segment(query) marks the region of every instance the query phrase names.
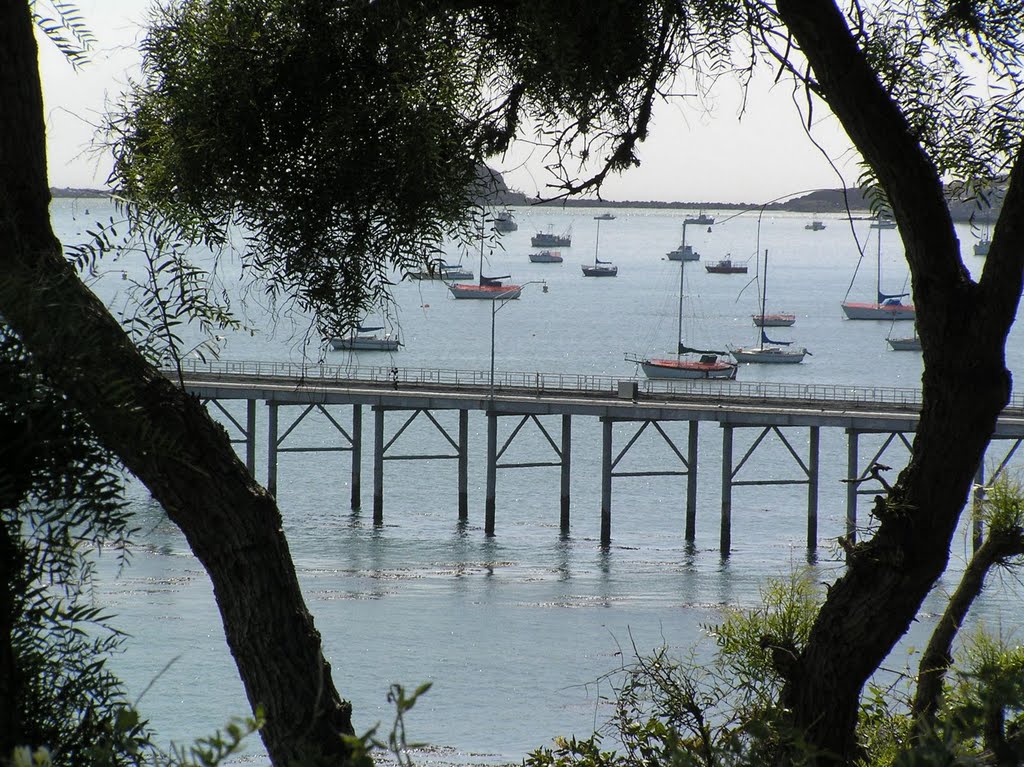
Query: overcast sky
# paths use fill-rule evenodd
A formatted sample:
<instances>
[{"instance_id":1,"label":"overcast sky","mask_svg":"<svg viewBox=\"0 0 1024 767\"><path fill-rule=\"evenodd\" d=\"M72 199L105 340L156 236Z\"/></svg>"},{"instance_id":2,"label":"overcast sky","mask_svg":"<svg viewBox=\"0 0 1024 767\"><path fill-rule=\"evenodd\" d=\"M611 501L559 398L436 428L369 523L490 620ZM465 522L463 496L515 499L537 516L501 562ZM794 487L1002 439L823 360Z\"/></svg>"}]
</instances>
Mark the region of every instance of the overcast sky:
<instances>
[{"instance_id":1,"label":"overcast sky","mask_svg":"<svg viewBox=\"0 0 1024 767\"><path fill-rule=\"evenodd\" d=\"M762 76L748 96L745 115L739 116L741 90L735 81L723 81L716 87L714 103L701 106L692 98L664 104L657 110L651 137L639 148L642 166L605 182L603 197L610 200L660 200L758 203L807 189L840 187L842 183L824 155L806 138L788 83L774 85L770 73ZM137 44L150 0L77 0L84 19L98 40L91 64L76 73L49 42L40 39L40 58L47 122L50 184L59 187L101 187L109 170L109 158L89 148L105 105L120 93L139 63ZM491 164L503 172L509 186L529 194L548 192L549 177L544 176L542 156L523 147L507 158L496 158ZM845 138L831 117L824 117L812 131L844 173L846 184L854 185L858 174Z\"/></svg>"}]
</instances>

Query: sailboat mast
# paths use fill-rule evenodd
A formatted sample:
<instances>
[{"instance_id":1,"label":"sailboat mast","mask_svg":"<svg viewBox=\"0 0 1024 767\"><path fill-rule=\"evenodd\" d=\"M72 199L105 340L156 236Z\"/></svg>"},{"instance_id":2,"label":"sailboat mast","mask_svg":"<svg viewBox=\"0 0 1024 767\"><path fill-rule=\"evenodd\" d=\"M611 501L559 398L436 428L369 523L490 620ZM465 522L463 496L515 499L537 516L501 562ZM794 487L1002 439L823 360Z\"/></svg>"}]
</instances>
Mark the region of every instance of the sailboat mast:
<instances>
[{"instance_id":1,"label":"sailboat mast","mask_svg":"<svg viewBox=\"0 0 1024 767\"><path fill-rule=\"evenodd\" d=\"M484 247L484 234L486 226L486 211L482 209L482 217L480 235L479 262L478 282L480 286L484 285L483 265Z\"/></svg>"},{"instance_id":2,"label":"sailboat mast","mask_svg":"<svg viewBox=\"0 0 1024 767\"><path fill-rule=\"evenodd\" d=\"M677 331L676 356L677 360L681 358L682 332L683 299L684 281L685 249L685 241L686 223L684 218L682 233L682 237L681 250L684 256L680 258L680 271L677 312Z\"/></svg>"},{"instance_id":3,"label":"sailboat mast","mask_svg":"<svg viewBox=\"0 0 1024 767\"><path fill-rule=\"evenodd\" d=\"M765 322L766 304L767 270L768 252L766 248L764 260L764 269L762 275L761 317L761 321L759 347L763 350L765 334L764 327Z\"/></svg>"},{"instance_id":4,"label":"sailboat mast","mask_svg":"<svg viewBox=\"0 0 1024 767\"><path fill-rule=\"evenodd\" d=\"M595 267L598 262L598 255L599 239L601 220L597 219L598 220L596 237L595 240Z\"/></svg>"},{"instance_id":5,"label":"sailboat mast","mask_svg":"<svg viewBox=\"0 0 1024 767\"><path fill-rule=\"evenodd\" d=\"M876 294L878 303L882 303L881 282L880 269L881 271L881 243L882 229L879 227L878 232L877 252L876 261Z\"/></svg>"}]
</instances>

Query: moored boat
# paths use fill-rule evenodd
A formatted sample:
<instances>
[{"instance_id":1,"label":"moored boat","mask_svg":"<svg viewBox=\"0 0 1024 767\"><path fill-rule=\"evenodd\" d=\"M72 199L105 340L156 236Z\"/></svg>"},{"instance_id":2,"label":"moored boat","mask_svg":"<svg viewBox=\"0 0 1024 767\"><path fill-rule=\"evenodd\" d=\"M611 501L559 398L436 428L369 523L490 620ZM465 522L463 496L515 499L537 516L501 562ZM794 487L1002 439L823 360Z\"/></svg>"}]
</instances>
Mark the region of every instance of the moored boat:
<instances>
[{"instance_id":1,"label":"moored boat","mask_svg":"<svg viewBox=\"0 0 1024 767\"><path fill-rule=\"evenodd\" d=\"M625 360L638 364L647 378L663 380L680 379L714 379L731 380L736 377L738 366L726 358L728 353L724 351L690 348L682 342L683 331L682 324L684 292L684 275L685 261L680 260L680 270L677 311L676 353L674 358L646 358L629 354L625 355Z\"/></svg>"},{"instance_id":2,"label":"moored boat","mask_svg":"<svg viewBox=\"0 0 1024 767\"><path fill-rule=\"evenodd\" d=\"M682 227L682 233L681 242L679 246L666 254L669 261L698 261L701 257L690 245L686 244L686 228L687 224L685 220Z\"/></svg>"},{"instance_id":3,"label":"moored boat","mask_svg":"<svg viewBox=\"0 0 1024 767\"><path fill-rule=\"evenodd\" d=\"M737 362L764 364L799 364L809 352L803 348L789 348L792 342L772 340L766 335L763 324L761 323L758 343L754 346L731 349L731 354ZM760 310L759 315L762 319L766 318L765 308L767 300L767 279L768 251L765 250L763 271L760 276L761 281Z\"/></svg>"},{"instance_id":4,"label":"moored boat","mask_svg":"<svg viewBox=\"0 0 1024 767\"><path fill-rule=\"evenodd\" d=\"M877 298L876 303L843 301L841 306L847 318L851 320L874 320L905 321L914 320L916 316L915 309L912 304L904 304L901 299L909 294L905 293L895 294L884 294L881 289L881 232L879 232L876 259L876 281L875 290Z\"/></svg>"},{"instance_id":5,"label":"moored boat","mask_svg":"<svg viewBox=\"0 0 1024 767\"><path fill-rule=\"evenodd\" d=\"M534 263L562 263L564 259L558 251L544 250L542 251L529 254L529 260Z\"/></svg>"},{"instance_id":6,"label":"moored boat","mask_svg":"<svg viewBox=\"0 0 1024 767\"><path fill-rule=\"evenodd\" d=\"M617 276L617 266L607 261L598 260L599 239L601 218L595 217L597 221L597 232L595 240L595 257L593 265L585 264L581 266L584 277L613 277Z\"/></svg>"},{"instance_id":7,"label":"moored boat","mask_svg":"<svg viewBox=\"0 0 1024 767\"><path fill-rule=\"evenodd\" d=\"M571 247L571 233L568 231L560 235L550 232L539 232L531 237L531 246L537 248L546 248Z\"/></svg>"},{"instance_id":8,"label":"moored boat","mask_svg":"<svg viewBox=\"0 0 1024 767\"><path fill-rule=\"evenodd\" d=\"M505 275L498 277L488 277L483 274L483 263L484 241L482 229L481 234L479 256L479 264L480 274L478 283L462 283L450 282L446 284L454 299L506 300L519 298L522 289L520 285L502 283L502 280L507 279L510 275Z\"/></svg>"},{"instance_id":9,"label":"moored boat","mask_svg":"<svg viewBox=\"0 0 1024 767\"><path fill-rule=\"evenodd\" d=\"M752 315L752 320L754 325L760 327L788 327L794 325L796 320L796 315L789 313L769 313L767 314L756 314Z\"/></svg>"},{"instance_id":10,"label":"moored boat","mask_svg":"<svg viewBox=\"0 0 1024 767\"><path fill-rule=\"evenodd\" d=\"M372 327L360 326L344 336L330 338L330 344L335 350L346 351L396 351L402 345L398 338L389 333L381 335L378 331L385 329L381 327Z\"/></svg>"},{"instance_id":11,"label":"moored boat","mask_svg":"<svg viewBox=\"0 0 1024 767\"><path fill-rule=\"evenodd\" d=\"M518 225L514 220L511 211L506 210L500 212L495 215L493 225L494 231L500 234L512 232L518 230Z\"/></svg>"},{"instance_id":12,"label":"moored boat","mask_svg":"<svg viewBox=\"0 0 1024 767\"><path fill-rule=\"evenodd\" d=\"M920 339L915 333L914 337L894 338L891 337L886 339L888 344L893 351L919 351L922 349Z\"/></svg>"},{"instance_id":13,"label":"moored boat","mask_svg":"<svg viewBox=\"0 0 1024 767\"><path fill-rule=\"evenodd\" d=\"M443 262L434 269L423 270L409 273L409 277L414 280L458 280L473 279L474 275L473 271L464 269L461 264L450 265Z\"/></svg>"},{"instance_id":14,"label":"moored boat","mask_svg":"<svg viewBox=\"0 0 1024 767\"><path fill-rule=\"evenodd\" d=\"M705 268L708 273L724 274L741 273L747 273L748 269L747 265L733 262L731 259L724 259L714 262L705 264Z\"/></svg>"},{"instance_id":15,"label":"moored boat","mask_svg":"<svg viewBox=\"0 0 1024 767\"><path fill-rule=\"evenodd\" d=\"M581 265L583 275L589 277L613 277L617 276L617 266L608 262L596 260L592 265L587 264Z\"/></svg>"},{"instance_id":16,"label":"moored boat","mask_svg":"<svg viewBox=\"0 0 1024 767\"><path fill-rule=\"evenodd\" d=\"M698 215L684 218L684 223L705 226L710 226L714 224L714 218L706 215L702 210Z\"/></svg>"}]
</instances>

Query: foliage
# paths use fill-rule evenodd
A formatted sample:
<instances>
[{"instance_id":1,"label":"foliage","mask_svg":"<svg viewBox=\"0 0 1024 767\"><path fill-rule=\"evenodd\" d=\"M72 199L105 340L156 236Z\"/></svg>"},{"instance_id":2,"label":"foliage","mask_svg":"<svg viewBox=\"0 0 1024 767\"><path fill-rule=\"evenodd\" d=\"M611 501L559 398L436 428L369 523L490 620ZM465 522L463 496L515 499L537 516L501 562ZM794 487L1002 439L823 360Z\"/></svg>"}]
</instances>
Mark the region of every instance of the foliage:
<instances>
[{"instance_id":1,"label":"foliage","mask_svg":"<svg viewBox=\"0 0 1024 767\"><path fill-rule=\"evenodd\" d=\"M984 524L990 537L1021 537L1024 530L1024 490L1019 477L1004 472L996 481L985 487L981 503L977 505L978 520Z\"/></svg>"},{"instance_id":2,"label":"foliage","mask_svg":"<svg viewBox=\"0 0 1024 767\"><path fill-rule=\"evenodd\" d=\"M467 240L475 237L475 221L468 209L479 192L489 192L488 180L478 181L481 139L468 116L478 111L479 76L458 57L461 32L454 20L432 17L410 4L260 0L248 3L194 0L157 7L144 46L143 76L111 123L116 163L112 181L128 199L145 204L206 242L223 243L235 224L246 233L248 265L268 279L268 291L293 299L315 315L326 337L355 322L371 302L383 299L391 282L389 265L405 269L439 257L437 246L450 228L461 232Z\"/></svg>"},{"instance_id":3,"label":"foliage","mask_svg":"<svg viewBox=\"0 0 1024 767\"><path fill-rule=\"evenodd\" d=\"M945 728L953 733L961 751L994 753L1001 764L1010 763L1019 764L1024 758L1024 646L1012 646L980 629L972 635L964 648L962 661L945 694Z\"/></svg>"},{"instance_id":4,"label":"foliage","mask_svg":"<svg viewBox=\"0 0 1024 767\"><path fill-rule=\"evenodd\" d=\"M188 747L174 746L168 759L161 759L160 764L170 767L216 767L232 756L238 754L245 739L257 731L262 725L263 716L261 711L257 710L255 717L235 719L226 726L224 733L218 731L211 736L200 739Z\"/></svg>"},{"instance_id":5,"label":"foliage","mask_svg":"<svg viewBox=\"0 0 1024 767\"><path fill-rule=\"evenodd\" d=\"M125 699L119 680L106 667L107 658L121 646L123 636L109 625L109 615L88 603L87 592L94 571L89 551L108 545L123 554L125 542L133 529L123 498L121 474L112 455L99 444L80 415L33 368L32 361L6 326L0 326L0 539L0 655L10 660L0 676L0 720L6 727L0 743L8 748L18 744L49 744L55 765L128 765L141 763L150 748L145 727Z\"/></svg>"},{"instance_id":6,"label":"foliage","mask_svg":"<svg viewBox=\"0 0 1024 767\"><path fill-rule=\"evenodd\" d=\"M799 645L806 636L809 618L815 614L820 595L804 574L770 582L762 595L765 605L748 611L730 610L723 623L707 628L718 649L711 659L696 647L685 659L675 661L664 646L645 657L637 653L635 661L616 674L614 715L607 725L585 739L556 737L553 746L538 748L525 759L525 767L649 767L656 765L719 767L778 763L781 744L787 743L795 764L812 761L810 748L790 726L785 712L776 706L779 676L763 637L773 631ZM914 736L910 711L912 679L906 672L887 685L872 681L861 701L857 732L861 750L858 767L905 767L1019 764L1024 757L1024 647L1008 645L980 629L974 633L961 654L956 681L948 686L946 698L935 728L920 736ZM1002 761L992 761L1000 747L1005 757ZM608 750L606 742L616 743L617 750Z\"/></svg>"},{"instance_id":7,"label":"foliage","mask_svg":"<svg viewBox=\"0 0 1024 767\"><path fill-rule=\"evenodd\" d=\"M395 717L386 743L377 737L378 724L368 730L361 736L346 736L345 740L351 751L351 762L354 767L373 767L373 752L378 751L385 751L391 754L400 767L414 767L409 750L421 747L425 744L408 741L406 732L405 717L412 709L420 697L431 689L432 683L428 682L418 686L411 694L407 694L404 687L399 684L392 684L387 695L387 701L395 706Z\"/></svg>"},{"instance_id":8,"label":"foliage","mask_svg":"<svg viewBox=\"0 0 1024 767\"><path fill-rule=\"evenodd\" d=\"M195 248L189 246L172 223L159 217L151 210L140 210L128 203L121 202L120 209L124 214L121 220L98 221L86 232L88 240L67 245L66 256L88 285L111 272L119 272L125 288L124 302L119 311L119 320L137 348L153 363L172 363L181 375L181 358L193 352L203 360L207 354L215 354L220 331L246 329L233 312L229 292L216 275L219 254L213 254L214 268L210 272L194 263ZM184 349L183 332L187 329L209 340L190 349Z\"/></svg>"},{"instance_id":9,"label":"foliage","mask_svg":"<svg viewBox=\"0 0 1024 767\"><path fill-rule=\"evenodd\" d=\"M88 63L91 51L96 41L95 37L86 24L76 4L59 0L28 0L34 23L58 49L70 64L77 69Z\"/></svg>"},{"instance_id":10,"label":"foliage","mask_svg":"<svg viewBox=\"0 0 1024 767\"><path fill-rule=\"evenodd\" d=\"M646 657L636 653L636 661L615 676L615 713L607 728L584 740L558 738L554 747L535 750L526 761L527 767L642 767L653 765L717 767L774 763L783 741L805 749L788 725L785 712L777 707L780 678L774 659L780 647L800 648L815 614L821 595L807 573L796 573L784 580L771 580L762 591L763 606L747 611L730 608L721 624L705 627L717 646L713 659L698 658L696 649L683 660L673 659L665 646ZM605 738L617 743L621 751L601 750Z\"/></svg>"}]
</instances>

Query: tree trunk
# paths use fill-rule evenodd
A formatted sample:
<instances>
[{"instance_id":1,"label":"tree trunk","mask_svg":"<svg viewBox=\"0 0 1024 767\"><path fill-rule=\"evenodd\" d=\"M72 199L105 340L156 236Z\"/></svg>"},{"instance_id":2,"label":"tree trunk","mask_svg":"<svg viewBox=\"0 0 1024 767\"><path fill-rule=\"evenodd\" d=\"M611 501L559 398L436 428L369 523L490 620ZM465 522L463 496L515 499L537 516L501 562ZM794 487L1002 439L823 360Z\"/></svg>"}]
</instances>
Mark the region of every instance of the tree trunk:
<instances>
[{"instance_id":1,"label":"tree trunk","mask_svg":"<svg viewBox=\"0 0 1024 767\"><path fill-rule=\"evenodd\" d=\"M99 436L144 483L182 531L211 578L227 638L252 707L262 707L267 721L261 736L274 764L347 764L349 753L340 736L353 733L349 706L335 691L318 632L304 603L274 500L254 481L235 454L225 432L196 400L175 386L146 363L105 307L87 290L65 260L50 225L42 103L32 22L26 0L0 0L0 314L15 329L46 375L86 417Z\"/></svg>"},{"instance_id":2,"label":"tree trunk","mask_svg":"<svg viewBox=\"0 0 1024 767\"><path fill-rule=\"evenodd\" d=\"M898 223L910 268L925 365L922 411L910 461L884 504L876 536L854 548L847 571L831 588L806 645L785 685L782 702L821 763L849 763L858 755L855 730L861 689L916 618L920 605L948 564L949 546L985 448L1011 389L1003 355L1004 343L1019 301L1024 237L1017 221L1024 218L1020 161L1016 162L981 284L971 282L963 262L938 173L854 41L844 17L832 0L778 0L778 12L812 67L812 88L827 102L884 187Z\"/></svg>"}]
</instances>

